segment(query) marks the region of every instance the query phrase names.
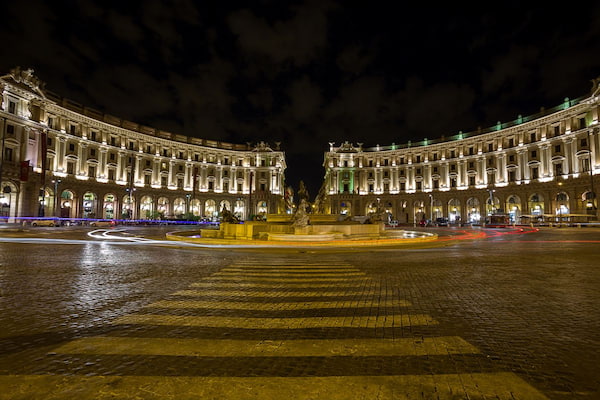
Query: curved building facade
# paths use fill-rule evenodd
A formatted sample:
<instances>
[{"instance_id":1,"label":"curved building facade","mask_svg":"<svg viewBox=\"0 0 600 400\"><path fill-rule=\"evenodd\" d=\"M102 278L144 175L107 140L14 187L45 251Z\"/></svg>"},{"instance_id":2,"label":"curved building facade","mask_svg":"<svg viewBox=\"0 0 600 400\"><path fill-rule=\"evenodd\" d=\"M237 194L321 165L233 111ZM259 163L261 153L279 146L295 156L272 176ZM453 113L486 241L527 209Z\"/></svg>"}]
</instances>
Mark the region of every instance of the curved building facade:
<instances>
[{"instance_id":1,"label":"curved building facade","mask_svg":"<svg viewBox=\"0 0 600 400\"><path fill-rule=\"evenodd\" d=\"M242 219L255 215L281 212L283 207L285 156L277 143L274 147L262 142L255 145L226 143L178 135L144 126L93 110L44 90L42 84L32 71L16 68L0 79L1 104L0 109L1 156L0 161L0 217L10 220L31 216L77 218L138 219L179 218L192 214L197 217L215 218L224 207Z\"/></svg>"},{"instance_id":2,"label":"curved building facade","mask_svg":"<svg viewBox=\"0 0 600 400\"><path fill-rule=\"evenodd\" d=\"M477 132L463 133L451 137L397 145L363 148L361 144L344 143L338 146L332 143L324 158L325 178L321 193L325 200L325 212L357 216L385 212L400 223L409 223L446 218L452 223L484 223L487 217L494 214L503 214L516 223L535 221L596 221L598 214L596 194L600 188L600 149L599 124L600 90L596 79L591 95L572 100L567 99L559 106L532 116L524 117Z\"/></svg>"}]
</instances>

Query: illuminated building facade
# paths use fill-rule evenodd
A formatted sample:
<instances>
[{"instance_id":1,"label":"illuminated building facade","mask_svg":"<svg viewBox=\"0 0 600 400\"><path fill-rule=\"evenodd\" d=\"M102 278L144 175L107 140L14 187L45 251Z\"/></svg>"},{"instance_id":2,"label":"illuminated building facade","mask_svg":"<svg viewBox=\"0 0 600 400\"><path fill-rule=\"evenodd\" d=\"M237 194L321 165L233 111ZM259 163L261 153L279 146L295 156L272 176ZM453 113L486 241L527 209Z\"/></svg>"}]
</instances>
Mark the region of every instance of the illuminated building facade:
<instances>
[{"instance_id":1,"label":"illuminated building facade","mask_svg":"<svg viewBox=\"0 0 600 400\"><path fill-rule=\"evenodd\" d=\"M185 214L211 218L217 217L224 206L243 220L254 215L280 212L283 206L285 157L278 144L272 147L265 143L251 144L233 144L183 136L140 125L85 107L44 90L42 84L32 71L16 68L0 79L1 104L0 111L1 156L0 163L0 215L9 221L28 216L78 218L135 219L182 218Z\"/></svg>"},{"instance_id":2,"label":"illuminated building facade","mask_svg":"<svg viewBox=\"0 0 600 400\"><path fill-rule=\"evenodd\" d=\"M519 223L542 220L553 221L586 221L598 219L597 200L594 195L600 188L600 153L599 120L600 90L596 79L591 95L572 100L567 99L559 106L532 116L525 117L487 129L434 140L425 139L421 142L368 148L346 142L337 147L333 142L324 157L325 179L322 190L326 195L326 212L356 216L386 212L401 223L416 223L423 220L446 218L452 223L483 223L488 215L501 213L510 215L511 221Z\"/></svg>"}]
</instances>

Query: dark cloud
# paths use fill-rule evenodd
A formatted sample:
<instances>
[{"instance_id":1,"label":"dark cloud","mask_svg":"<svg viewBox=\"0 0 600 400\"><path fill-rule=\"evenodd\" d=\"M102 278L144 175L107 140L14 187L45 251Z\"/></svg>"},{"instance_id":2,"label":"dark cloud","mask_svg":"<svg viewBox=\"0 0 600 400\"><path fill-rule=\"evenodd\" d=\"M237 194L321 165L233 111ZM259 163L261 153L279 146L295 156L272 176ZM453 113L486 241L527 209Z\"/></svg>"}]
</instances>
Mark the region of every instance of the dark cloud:
<instances>
[{"instance_id":1,"label":"dark cloud","mask_svg":"<svg viewBox=\"0 0 600 400\"><path fill-rule=\"evenodd\" d=\"M250 53L256 53L268 56L274 63L282 63L289 60L299 67L305 65L314 59L327 46L327 12L333 7L333 3L315 0L304 4L291 6L290 9L293 13L293 17L277 20L271 23L264 18L257 16L251 10L243 9L232 13L228 19L231 30L237 37L241 49Z\"/></svg>"},{"instance_id":2,"label":"dark cloud","mask_svg":"<svg viewBox=\"0 0 600 400\"><path fill-rule=\"evenodd\" d=\"M17 65L34 68L49 90L110 114L172 132L211 139L243 143L247 141L281 141L289 161L288 180L296 185L301 176L315 194L323 174L322 161L329 142L354 141L370 146L436 138L491 125L557 105L566 97L576 98L589 92L591 79L600 75L600 54L598 48L600 5L592 2L575 7L537 7L519 2L507 2L490 9L487 3L462 9L455 4L438 7L405 3L400 14L381 4L304 0L282 2L267 0L241 3L150 0L143 2L123 2L114 6L98 1L60 5L39 1L7 3L4 8L2 34L5 44L0 64L4 73Z\"/></svg>"}]
</instances>

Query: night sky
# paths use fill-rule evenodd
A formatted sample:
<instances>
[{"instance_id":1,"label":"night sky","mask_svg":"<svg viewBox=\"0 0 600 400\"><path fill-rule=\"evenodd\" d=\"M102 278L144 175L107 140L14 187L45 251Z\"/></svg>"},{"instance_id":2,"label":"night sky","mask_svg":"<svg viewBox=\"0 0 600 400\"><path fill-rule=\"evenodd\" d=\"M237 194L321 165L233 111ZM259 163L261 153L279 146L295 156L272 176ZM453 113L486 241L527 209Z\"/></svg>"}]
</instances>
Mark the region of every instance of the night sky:
<instances>
[{"instance_id":1,"label":"night sky","mask_svg":"<svg viewBox=\"0 0 600 400\"><path fill-rule=\"evenodd\" d=\"M565 97L575 98L589 93L592 79L600 76L600 2L539 3L539 7L510 2L481 2L481 6L462 8L459 2L435 3L319 1L265 1L236 3L224 1L122 2L120 6L106 6L104 1L72 2L13 1L2 6L0 73L5 74L15 66L33 68L48 90L109 114L174 133L235 143L280 141L288 159L287 184L297 189L299 180L304 180L313 198L324 176L323 157L329 142L363 142L365 147L449 136L515 119L560 104Z\"/></svg>"}]
</instances>

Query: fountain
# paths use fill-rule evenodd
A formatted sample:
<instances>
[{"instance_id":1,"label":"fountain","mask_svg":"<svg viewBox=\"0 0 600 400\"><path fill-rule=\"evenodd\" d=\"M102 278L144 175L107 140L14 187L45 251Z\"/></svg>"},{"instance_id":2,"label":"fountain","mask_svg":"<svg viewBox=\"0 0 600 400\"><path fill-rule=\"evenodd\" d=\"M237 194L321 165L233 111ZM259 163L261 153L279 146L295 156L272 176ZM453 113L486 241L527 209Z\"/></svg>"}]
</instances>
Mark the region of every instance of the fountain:
<instances>
[{"instance_id":1,"label":"fountain","mask_svg":"<svg viewBox=\"0 0 600 400\"><path fill-rule=\"evenodd\" d=\"M204 245L241 245L256 247L355 247L378 246L396 246L402 244L431 241L437 239L437 235L429 233L408 231L395 229L387 229L380 215L375 214L370 216L366 223L351 220L342 216L320 213L309 213L314 209L318 209L318 204L312 207L305 196L300 193L301 199L293 214L266 214L266 221L248 221L240 222L233 218L231 213L224 209L222 213L223 220L218 229L201 229L199 233L190 231L174 232L167 234L167 239L200 243Z\"/></svg>"}]
</instances>

